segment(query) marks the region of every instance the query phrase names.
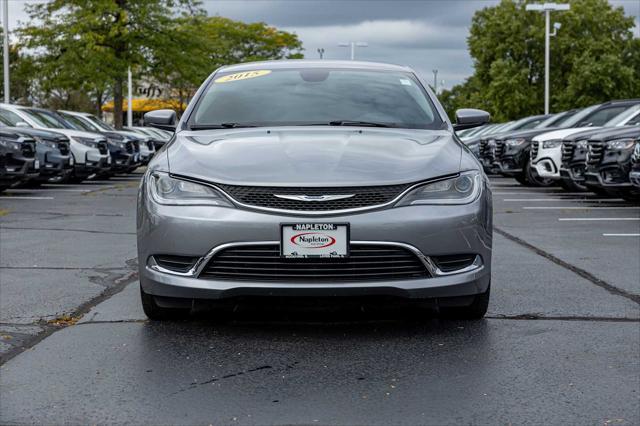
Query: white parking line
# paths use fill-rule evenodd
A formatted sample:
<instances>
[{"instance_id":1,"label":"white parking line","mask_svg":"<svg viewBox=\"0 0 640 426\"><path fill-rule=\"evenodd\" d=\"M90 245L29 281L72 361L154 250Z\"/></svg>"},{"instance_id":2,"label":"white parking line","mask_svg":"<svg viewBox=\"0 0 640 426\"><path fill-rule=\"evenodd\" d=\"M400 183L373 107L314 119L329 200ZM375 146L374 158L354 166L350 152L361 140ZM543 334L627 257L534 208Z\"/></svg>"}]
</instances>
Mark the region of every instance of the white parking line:
<instances>
[{"instance_id":1,"label":"white parking line","mask_svg":"<svg viewBox=\"0 0 640 426\"><path fill-rule=\"evenodd\" d=\"M624 234L618 234L608 233L604 233L603 236L608 237L640 237L640 233Z\"/></svg>"},{"instance_id":2,"label":"white parking line","mask_svg":"<svg viewBox=\"0 0 640 426\"><path fill-rule=\"evenodd\" d=\"M532 192L492 192L493 195L508 195L512 196L517 195L540 195L561 196L584 196L588 195L583 192L540 192L536 193Z\"/></svg>"},{"instance_id":3,"label":"white parking line","mask_svg":"<svg viewBox=\"0 0 640 426\"><path fill-rule=\"evenodd\" d=\"M51 200L55 198L53 197L42 197L14 196L0 196L0 200L5 199L11 199L30 200Z\"/></svg>"},{"instance_id":4,"label":"white parking line","mask_svg":"<svg viewBox=\"0 0 640 426\"><path fill-rule=\"evenodd\" d=\"M636 218L626 218L622 217L624 218L561 218L557 219L560 221L640 221L640 217Z\"/></svg>"},{"instance_id":5,"label":"white parking line","mask_svg":"<svg viewBox=\"0 0 640 426\"><path fill-rule=\"evenodd\" d=\"M600 207L582 206L525 206L521 209L530 210L541 210L545 209L552 210L568 210L572 209L577 210L594 210L598 209L603 210L607 209L612 210L633 209L637 210L640 209L640 206L604 206Z\"/></svg>"},{"instance_id":6,"label":"white parking line","mask_svg":"<svg viewBox=\"0 0 640 426\"><path fill-rule=\"evenodd\" d=\"M45 188L39 189L36 188L32 189L14 189L8 190L5 192L9 194L12 193L31 193L39 191L56 192L89 192L92 190L88 189L63 189L49 188Z\"/></svg>"},{"instance_id":7,"label":"white parking line","mask_svg":"<svg viewBox=\"0 0 640 426\"><path fill-rule=\"evenodd\" d=\"M563 199L549 198L540 198L536 199L532 198L533 199L503 199L503 201L508 202L622 202L626 201L622 199L567 199L561 198Z\"/></svg>"}]
</instances>

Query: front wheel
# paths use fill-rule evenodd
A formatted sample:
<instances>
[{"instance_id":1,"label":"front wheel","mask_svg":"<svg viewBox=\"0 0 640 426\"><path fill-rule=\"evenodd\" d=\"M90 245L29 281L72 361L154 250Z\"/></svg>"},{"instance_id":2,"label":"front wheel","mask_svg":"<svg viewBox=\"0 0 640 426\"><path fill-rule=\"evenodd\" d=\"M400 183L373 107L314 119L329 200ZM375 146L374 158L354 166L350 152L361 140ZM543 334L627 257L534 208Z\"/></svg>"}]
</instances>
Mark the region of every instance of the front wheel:
<instances>
[{"instance_id":1,"label":"front wheel","mask_svg":"<svg viewBox=\"0 0 640 426\"><path fill-rule=\"evenodd\" d=\"M526 167L525 165L524 171L527 180L531 186L540 187L549 187L555 185L555 180L540 177L536 170L532 167L530 162L527 162Z\"/></svg>"},{"instance_id":2,"label":"front wheel","mask_svg":"<svg viewBox=\"0 0 640 426\"><path fill-rule=\"evenodd\" d=\"M187 318L191 310L187 308L170 308L159 306L154 296L143 291L142 287L140 287L141 301L144 313L151 320L159 321L183 319Z\"/></svg>"},{"instance_id":3,"label":"front wheel","mask_svg":"<svg viewBox=\"0 0 640 426\"><path fill-rule=\"evenodd\" d=\"M490 284L486 291L475 296L474 295L473 301L470 305L464 306L440 307L439 309L441 318L470 320L481 319L484 317L488 309L490 297Z\"/></svg>"}]
</instances>

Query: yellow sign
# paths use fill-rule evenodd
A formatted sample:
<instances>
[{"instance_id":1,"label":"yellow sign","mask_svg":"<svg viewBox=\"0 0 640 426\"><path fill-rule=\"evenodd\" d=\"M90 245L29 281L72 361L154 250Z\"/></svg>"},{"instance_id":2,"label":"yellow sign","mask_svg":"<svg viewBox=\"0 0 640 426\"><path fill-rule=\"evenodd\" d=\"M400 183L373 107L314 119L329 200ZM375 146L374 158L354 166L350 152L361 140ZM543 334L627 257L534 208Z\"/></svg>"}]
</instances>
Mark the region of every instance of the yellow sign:
<instances>
[{"instance_id":1,"label":"yellow sign","mask_svg":"<svg viewBox=\"0 0 640 426\"><path fill-rule=\"evenodd\" d=\"M222 83L231 82L248 79L255 78L270 74L272 70L257 70L255 71L250 71L239 73L232 74L220 77L214 80L215 83Z\"/></svg>"}]
</instances>

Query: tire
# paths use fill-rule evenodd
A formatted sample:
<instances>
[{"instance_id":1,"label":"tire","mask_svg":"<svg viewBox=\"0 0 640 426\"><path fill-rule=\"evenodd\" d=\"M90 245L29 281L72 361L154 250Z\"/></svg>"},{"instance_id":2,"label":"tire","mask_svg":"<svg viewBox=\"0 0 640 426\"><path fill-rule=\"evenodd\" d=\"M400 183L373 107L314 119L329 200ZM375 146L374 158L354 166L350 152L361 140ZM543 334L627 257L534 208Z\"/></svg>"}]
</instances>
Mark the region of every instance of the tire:
<instances>
[{"instance_id":1,"label":"tire","mask_svg":"<svg viewBox=\"0 0 640 426\"><path fill-rule=\"evenodd\" d=\"M557 183L554 180L542 178L538 175L534 168L531 166L530 162L527 162L524 169L524 173L528 182L529 186L542 187L548 187L553 186Z\"/></svg>"},{"instance_id":2,"label":"tire","mask_svg":"<svg viewBox=\"0 0 640 426\"><path fill-rule=\"evenodd\" d=\"M153 295L144 292L140 286L141 301L144 313L151 320L156 321L173 320L184 319L188 317L191 309L179 308L168 308L159 306L156 301Z\"/></svg>"},{"instance_id":3,"label":"tire","mask_svg":"<svg viewBox=\"0 0 640 426\"><path fill-rule=\"evenodd\" d=\"M529 183L524 174L521 174L514 176L515 180L519 183L524 186L529 186Z\"/></svg>"},{"instance_id":4,"label":"tire","mask_svg":"<svg viewBox=\"0 0 640 426\"><path fill-rule=\"evenodd\" d=\"M485 292L475 296L472 303L468 306L442 307L440 309L440 317L450 319L473 320L482 319L487 312L490 299L490 284Z\"/></svg>"},{"instance_id":5,"label":"tire","mask_svg":"<svg viewBox=\"0 0 640 426\"><path fill-rule=\"evenodd\" d=\"M624 200L635 203L639 203L640 201L640 190L631 189L627 190L621 191L620 195Z\"/></svg>"},{"instance_id":6,"label":"tire","mask_svg":"<svg viewBox=\"0 0 640 426\"><path fill-rule=\"evenodd\" d=\"M598 195L606 197L610 197L613 195L603 188L597 186L591 185L586 185L587 190L592 192Z\"/></svg>"},{"instance_id":7,"label":"tire","mask_svg":"<svg viewBox=\"0 0 640 426\"><path fill-rule=\"evenodd\" d=\"M562 178L559 182L560 186L564 189L569 192L588 192L588 188L586 186L582 185L581 185L570 179L568 179Z\"/></svg>"}]
</instances>

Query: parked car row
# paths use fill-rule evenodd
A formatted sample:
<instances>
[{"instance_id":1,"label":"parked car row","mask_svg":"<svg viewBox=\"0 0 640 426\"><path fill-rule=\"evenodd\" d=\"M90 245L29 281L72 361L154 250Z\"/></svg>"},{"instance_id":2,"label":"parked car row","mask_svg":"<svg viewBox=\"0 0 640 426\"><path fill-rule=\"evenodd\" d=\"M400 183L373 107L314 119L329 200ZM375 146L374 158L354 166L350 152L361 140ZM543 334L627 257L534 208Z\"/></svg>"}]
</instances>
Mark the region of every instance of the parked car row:
<instances>
[{"instance_id":1,"label":"parked car row","mask_svg":"<svg viewBox=\"0 0 640 426\"><path fill-rule=\"evenodd\" d=\"M457 135L476 155L487 173L495 173L514 178L523 185L538 186L558 185L572 192L590 191L603 195L619 196L633 200L640 200L640 177L638 173L639 156L637 146L640 142L640 99L610 101L581 109L576 109L546 116L534 116L508 123L492 124L462 132Z\"/></svg>"},{"instance_id":2,"label":"parked car row","mask_svg":"<svg viewBox=\"0 0 640 426\"><path fill-rule=\"evenodd\" d=\"M140 166L148 163L154 155L171 137L171 133L160 129L141 127L134 127L123 130L117 130L92 114L72 111L55 111L39 108L5 104L0 104L0 191L17 186L36 186L42 183L58 183L71 182L78 183L84 180L97 178L106 179L118 173L130 173Z\"/></svg>"}]
</instances>

